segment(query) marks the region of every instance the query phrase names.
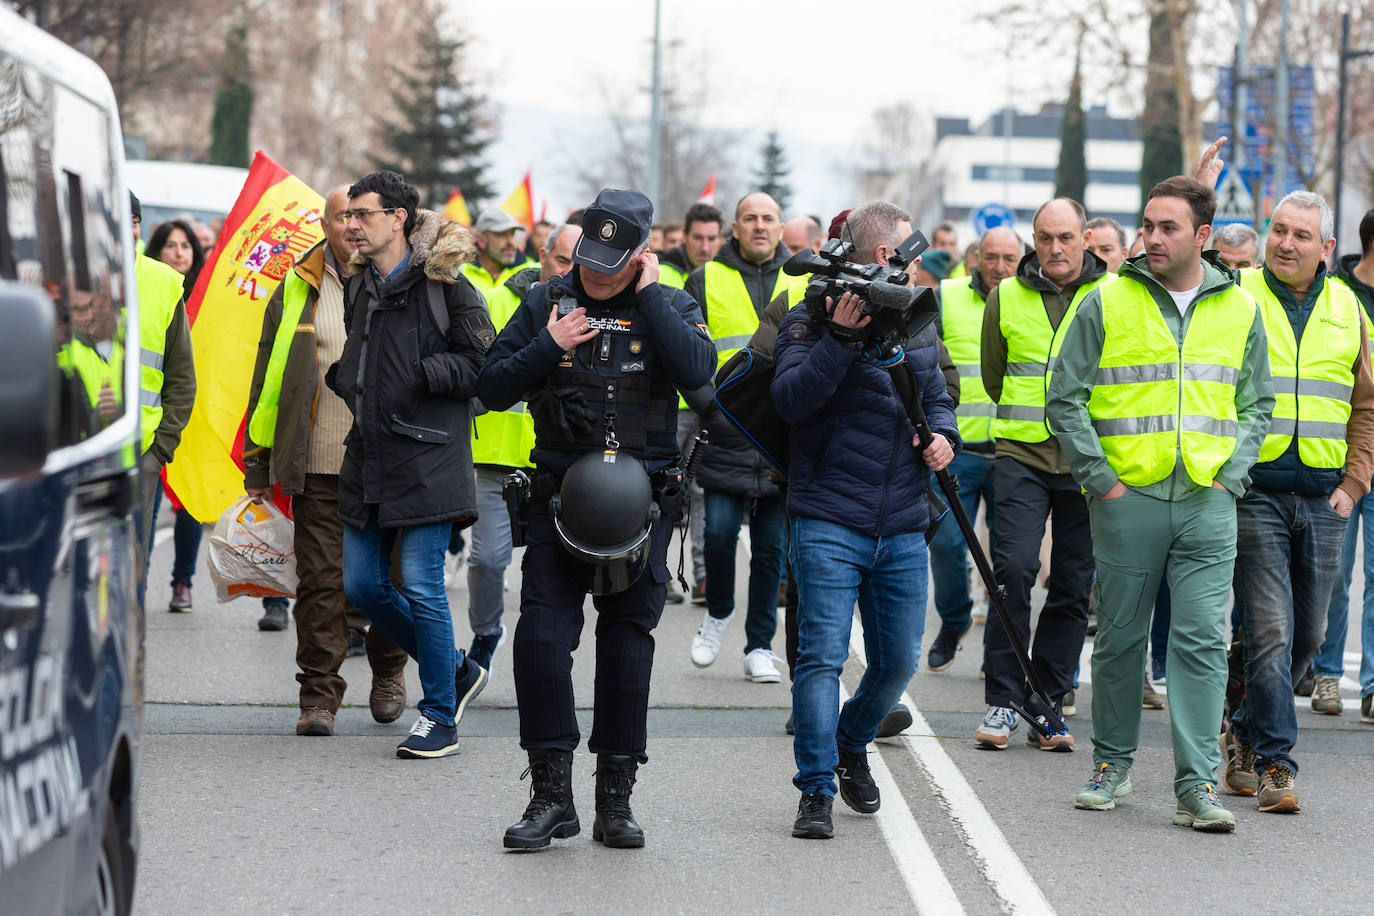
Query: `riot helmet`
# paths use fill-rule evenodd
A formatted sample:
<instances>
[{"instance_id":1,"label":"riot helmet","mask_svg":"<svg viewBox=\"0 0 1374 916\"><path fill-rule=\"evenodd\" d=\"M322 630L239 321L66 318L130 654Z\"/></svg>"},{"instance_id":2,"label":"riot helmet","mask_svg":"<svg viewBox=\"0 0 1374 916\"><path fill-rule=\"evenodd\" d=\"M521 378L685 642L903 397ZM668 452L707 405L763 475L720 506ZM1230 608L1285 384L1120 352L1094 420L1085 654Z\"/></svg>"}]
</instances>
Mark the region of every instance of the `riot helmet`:
<instances>
[{"instance_id":1,"label":"riot helmet","mask_svg":"<svg viewBox=\"0 0 1374 916\"><path fill-rule=\"evenodd\" d=\"M643 574L648 562L651 529L660 516L648 474L637 459L614 448L586 454L575 461L564 477L560 491L549 501L554 523L560 542L573 556L593 566L594 573L591 591L592 595L607 595L626 590Z\"/></svg>"}]
</instances>

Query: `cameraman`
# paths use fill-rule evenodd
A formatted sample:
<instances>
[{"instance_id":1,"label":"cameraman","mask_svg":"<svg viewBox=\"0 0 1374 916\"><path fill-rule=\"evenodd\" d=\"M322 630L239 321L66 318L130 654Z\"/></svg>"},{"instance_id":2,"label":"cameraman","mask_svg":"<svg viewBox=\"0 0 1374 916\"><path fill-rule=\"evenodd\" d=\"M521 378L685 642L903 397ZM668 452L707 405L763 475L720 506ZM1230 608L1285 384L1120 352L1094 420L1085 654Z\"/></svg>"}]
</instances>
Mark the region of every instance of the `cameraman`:
<instances>
[{"instance_id":1,"label":"cameraman","mask_svg":"<svg viewBox=\"0 0 1374 916\"><path fill-rule=\"evenodd\" d=\"M927 562L923 533L929 525L926 495L930 470L948 466L959 441L952 400L944 385L933 328L921 333L906 352L935 441L922 452L888 370L874 362L878 350L862 340L870 321L859 298L849 293L825 303L831 317L823 326L814 324L805 304L788 312L776 342L776 373L771 389L778 413L791 424L788 514L791 520L790 559L800 592L799 655L793 688L795 784L802 794L792 836L827 839L834 834L831 811L836 785L849 807L868 814L880 808L880 798L866 762L866 747L917 667L926 606ZM912 229L909 215L891 203L874 202L850 213L844 233L860 263L883 263ZM869 666L854 696L839 710L839 675L847 658L853 609L857 599L864 629Z\"/></svg>"}]
</instances>

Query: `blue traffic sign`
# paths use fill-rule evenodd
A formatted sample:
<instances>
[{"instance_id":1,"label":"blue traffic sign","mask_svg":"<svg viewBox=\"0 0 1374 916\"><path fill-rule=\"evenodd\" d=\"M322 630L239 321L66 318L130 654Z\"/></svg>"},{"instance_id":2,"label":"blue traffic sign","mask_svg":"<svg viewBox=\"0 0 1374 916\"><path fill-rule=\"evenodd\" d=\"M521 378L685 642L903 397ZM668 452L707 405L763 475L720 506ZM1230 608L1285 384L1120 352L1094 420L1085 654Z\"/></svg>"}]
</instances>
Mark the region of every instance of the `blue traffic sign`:
<instances>
[{"instance_id":1,"label":"blue traffic sign","mask_svg":"<svg viewBox=\"0 0 1374 916\"><path fill-rule=\"evenodd\" d=\"M973 227L977 235L981 236L994 227L1003 226L1010 228L1014 226L1015 218L1014 211L1002 204L990 203L982 206L975 211L972 218Z\"/></svg>"}]
</instances>

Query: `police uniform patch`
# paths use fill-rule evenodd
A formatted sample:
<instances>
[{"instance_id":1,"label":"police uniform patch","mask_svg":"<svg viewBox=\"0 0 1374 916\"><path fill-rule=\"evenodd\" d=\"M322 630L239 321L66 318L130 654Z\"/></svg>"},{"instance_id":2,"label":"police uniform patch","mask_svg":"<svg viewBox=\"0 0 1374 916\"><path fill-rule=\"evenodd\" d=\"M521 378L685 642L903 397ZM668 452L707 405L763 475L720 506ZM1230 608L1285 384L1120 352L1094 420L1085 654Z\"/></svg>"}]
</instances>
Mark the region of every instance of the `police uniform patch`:
<instances>
[{"instance_id":1,"label":"police uniform patch","mask_svg":"<svg viewBox=\"0 0 1374 916\"><path fill-rule=\"evenodd\" d=\"M643 341L636 339L629 341L629 353L632 355L638 355L642 352L643 346Z\"/></svg>"},{"instance_id":2,"label":"police uniform patch","mask_svg":"<svg viewBox=\"0 0 1374 916\"><path fill-rule=\"evenodd\" d=\"M599 231L600 236L604 240L609 240L615 235L615 224L613 220L606 220L602 225Z\"/></svg>"},{"instance_id":3,"label":"police uniform patch","mask_svg":"<svg viewBox=\"0 0 1374 916\"><path fill-rule=\"evenodd\" d=\"M788 328L789 337L794 340L800 340L806 338L807 330L801 323L794 323Z\"/></svg>"}]
</instances>

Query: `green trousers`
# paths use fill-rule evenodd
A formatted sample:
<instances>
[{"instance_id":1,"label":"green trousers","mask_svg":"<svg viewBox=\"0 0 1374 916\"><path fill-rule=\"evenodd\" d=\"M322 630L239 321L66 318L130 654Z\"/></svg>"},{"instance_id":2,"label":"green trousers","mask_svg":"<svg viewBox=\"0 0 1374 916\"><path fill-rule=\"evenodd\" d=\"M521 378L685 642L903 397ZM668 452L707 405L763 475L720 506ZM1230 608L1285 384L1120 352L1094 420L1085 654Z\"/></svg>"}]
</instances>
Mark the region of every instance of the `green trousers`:
<instances>
[{"instance_id":1,"label":"green trousers","mask_svg":"<svg viewBox=\"0 0 1374 916\"><path fill-rule=\"evenodd\" d=\"M1166 577L1173 597L1166 669L1175 766L1174 788L1177 796L1198 783L1213 783L1220 758L1218 740L1227 676L1225 618L1236 552L1236 501L1229 492L1211 488L1193 491L1174 501L1160 500L1131 490L1116 500L1090 499L1090 516L1096 572L1098 628L1091 660L1094 764L1108 762L1129 767L1138 744L1148 637L1152 610L1161 579Z\"/></svg>"}]
</instances>

